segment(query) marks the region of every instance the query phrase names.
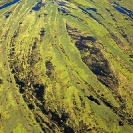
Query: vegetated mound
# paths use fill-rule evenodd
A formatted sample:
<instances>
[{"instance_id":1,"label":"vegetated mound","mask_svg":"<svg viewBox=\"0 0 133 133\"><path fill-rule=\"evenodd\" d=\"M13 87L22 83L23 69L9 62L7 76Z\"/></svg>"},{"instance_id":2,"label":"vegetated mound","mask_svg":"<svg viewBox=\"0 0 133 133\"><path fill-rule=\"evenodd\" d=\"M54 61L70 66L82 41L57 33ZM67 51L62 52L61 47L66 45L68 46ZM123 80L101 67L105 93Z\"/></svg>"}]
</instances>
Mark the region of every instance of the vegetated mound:
<instances>
[{"instance_id":1,"label":"vegetated mound","mask_svg":"<svg viewBox=\"0 0 133 133\"><path fill-rule=\"evenodd\" d=\"M95 0L85 1L87 0L67 0L69 1L59 0L21 0L23 1L16 0L12 1L8 0L4 1L0 1L0 63L0 129L0 133L30 133L38 133L42 132L51 133L106 133L119 133L132 133L133 129L133 96L132 98L133 90L133 23L133 13L132 2L121 0L114 1L110 0L105 1Z\"/></svg>"}]
</instances>

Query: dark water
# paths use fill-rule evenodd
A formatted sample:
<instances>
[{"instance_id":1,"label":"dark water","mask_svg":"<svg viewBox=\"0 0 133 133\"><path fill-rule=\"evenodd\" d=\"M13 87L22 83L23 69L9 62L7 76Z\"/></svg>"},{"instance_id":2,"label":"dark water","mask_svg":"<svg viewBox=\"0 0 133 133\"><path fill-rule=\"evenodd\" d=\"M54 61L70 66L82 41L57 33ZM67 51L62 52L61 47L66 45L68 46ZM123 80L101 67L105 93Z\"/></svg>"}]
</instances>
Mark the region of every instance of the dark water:
<instances>
[{"instance_id":1,"label":"dark water","mask_svg":"<svg viewBox=\"0 0 133 133\"><path fill-rule=\"evenodd\" d=\"M88 10L80 6L77 7L81 10L82 10L82 12L95 20L99 23L101 23L94 15L89 12L88 11ZM92 8L91 7L91 9L92 9Z\"/></svg>"},{"instance_id":2,"label":"dark water","mask_svg":"<svg viewBox=\"0 0 133 133\"><path fill-rule=\"evenodd\" d=\"M41 7L42 1L42 0L36 4L32 9L32 10L37 11L39 11Z\"/></svg>"},{"instance_id":3,"label":"dark water","mask_svg":"<svg viewBox=\"0 0 133 133\"><path fill-rule=\"evenodd\" d=\"M126 13L122 8L115 6L114 8L118 11L123 14L127 14Z\"/></svg>"},{"instance_id":4,"label":"dark water","mask_svg":"<svg viewBox=\"0 0 133 133\"><path fill-rule=\"evenodd\" d=\"M69 13L65 10L67 9L62 8L62 13L67 14Z\"/></svg>"},{"instance_id":5,"label":"dark water","mask_svg":"<svg viewBox=\"0 0 133 133\"><path fill-rule=\"evenodd\" d=\"M14 0L11 2L9 2L1 6L0 5L0 10L4 8L8 7L20 1L21 0Z\"/></svg>"},{"instance_id":6,"label":"dark water","mask_svg":"<svg viewBox=\"0 0 133 133\"><path fill-rule=\"evenodd\" d=\"M68 6L66 2L60 2L56 1L56 2L59 6L63 6L68 8L72 8L69 6Z\"/></svg>"},{"instance_id":7,"label":"dark water","mask_svg":"<svg viewBox=\"0 0 133 133\"><path fill-rule=\"evenodd\" d=\"M8 18L10 16L11 12L12 11L10 11L6 13L5 17Z\"/></svg>"},{"instance_id":8,"label":"dark water","mask_svg":"<svg viewBox=\"0 0 133 133\"><path fill-rule=\"evenodd\" d=\"M97 9L95 8L87 8L85 9L90 10L96 12L97 12Z\"/></svg>"},{"instance_id":9,"label":"dark water","mask_svg":"<svg viewBox=\"0 0 133 133\"><path fill-rule=\"evenodd\" d=\"M69 15L69 12L64 8L58 8L58 12L61 12L66 15Z\"/></svg>"},{"instance_id":10,"label":"dark water","mask_svg":"<svg viewBox=\"0 0 133 133\"><path fill-rule=\"evenodd\" d=\"M113 2L114 6L113 7L118 11L123 14L127 15L128 16L132 19L133 19L133 11L130 10L122 6L115 2Z\"/></svg>"},{"instance_id":11,"label":"dark water","mask_svg":"<svg viewBox=\"0 0 133 133\"><path fill-rule=\"evenodd\" d=\"M120 13L125 14L127 13L121 8L116 6L113 7L120 12Z\"/></svg>"},{"instance_id":12,"label":"dark water","mask_svg":"<svg viewBox=\"0 0 133 133\"><path fill-rule=\"evenodd\" d=\"M65 6L66 4L66 2L59 2L58 5L61 6Z\"/></svg>"}]
</instances>

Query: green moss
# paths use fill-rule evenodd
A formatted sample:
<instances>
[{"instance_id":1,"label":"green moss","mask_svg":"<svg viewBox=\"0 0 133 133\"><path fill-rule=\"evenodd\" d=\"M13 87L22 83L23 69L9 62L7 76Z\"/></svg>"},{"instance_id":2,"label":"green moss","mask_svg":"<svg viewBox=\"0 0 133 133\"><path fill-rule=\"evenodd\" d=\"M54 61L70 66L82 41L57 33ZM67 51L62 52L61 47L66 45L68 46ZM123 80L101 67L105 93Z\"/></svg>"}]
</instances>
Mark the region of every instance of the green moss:
<instances>
[{"instance_id":1,"label":"green moss","mask_svg":"<svg viewBox=\"0 0 133 133\"><path fill-rule=\"evenodd\" d=\"M2 124L0 126L0 132L26 133L31 132L39 133L40 132L63 132L68 128L72 129L77 133L81 132L85 133L90 132L102 133L100 132L128 133L132 133L132 123L128 119L132 119L133 113L132 105L133 101L132 95L133 77L133 63L129 55L133 54L132 33L133 28L132 23L132 18L118 12L113 6L112 0L106 0L102 1L98 0L94 2L85 0L70 0L66 2L66 6L60 6L54 1L42 0L47 3L44 7L43 3L39 11L32 10L32 7L38 3L34 0L24 0L0 11L0 67L0 120ZM107 80L112 80L113 75L118 82L118 86L113 88L109 87L102 81L98 79L100 73ZM132 10L132 2L115 1L125 8ZM108 68L109 72L103 73L106 67L102 70L103 64L109 64ZM5 15L8 11L12 11L9 17L5 19ZM81 38L94 37L95 41ZM90 67L92 64L94 68L98 68L95 71ZM76 44L77 42L82 44L80 48ZM51 65L47 66L45 62L50 62ZM89 58L86 62L82 59ZM68 118L63 118L64 113ZM79 6L83 8L85 11L81 10ZM4 2L1 0L0 5ZM70 29L66 27L70 25ZM99 54L96 50L100 50ZM41 93L37 90L40 89ZM64 13L66 11L69 13ZM110 79L107 76L109 75Z\"/></svg>"}]
</instances>

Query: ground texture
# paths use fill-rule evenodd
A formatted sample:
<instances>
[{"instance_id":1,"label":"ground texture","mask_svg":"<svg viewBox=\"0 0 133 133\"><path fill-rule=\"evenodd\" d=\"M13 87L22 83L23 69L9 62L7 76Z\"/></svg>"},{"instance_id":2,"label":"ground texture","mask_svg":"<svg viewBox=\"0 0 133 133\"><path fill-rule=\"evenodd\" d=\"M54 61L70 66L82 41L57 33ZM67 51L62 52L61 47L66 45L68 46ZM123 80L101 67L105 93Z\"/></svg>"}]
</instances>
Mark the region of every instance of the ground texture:
<instances>
[{"instance_id":1,"label":"ground texture","mask_svg":"<svg viewBox=\"0 0 133 133\"><path fill-rule=\"evenodd\" d=\"M44 0L40 1L32 0L17 0L13 2L13 0L1 0L0 3L0 84L0 133L85 133L133 133L133 5L133 0L75 0L70 0L66 1L62 0Z\"/></svg>"}]
</instances>

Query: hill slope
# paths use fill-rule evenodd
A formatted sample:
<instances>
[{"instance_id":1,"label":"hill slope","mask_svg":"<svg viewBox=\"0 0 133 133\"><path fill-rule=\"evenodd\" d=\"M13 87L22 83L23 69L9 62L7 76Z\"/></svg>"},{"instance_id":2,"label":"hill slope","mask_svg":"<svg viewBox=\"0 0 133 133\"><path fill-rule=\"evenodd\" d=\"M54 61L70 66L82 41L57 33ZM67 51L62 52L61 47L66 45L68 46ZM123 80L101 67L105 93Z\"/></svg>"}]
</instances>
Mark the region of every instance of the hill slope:
<instances>
[{"instance_id":1,"label":"hill slope","mask_svg":"<svg viewBox=\"0 0 133 133\"><path fill-rule=\"evenodd\" d=\"M112 1L114 0L70 0L66 1L62 0L44 0L40 1L32 0L13 0L2 0L0 3L0 82L0 133L38 133L42 132L51 133L61 133L59 132L68 133L132 133L133 129L133 42L133 6L132 8L133 1L131 0L126 1L122 0Z\"/></svg>"}]
</instances>

